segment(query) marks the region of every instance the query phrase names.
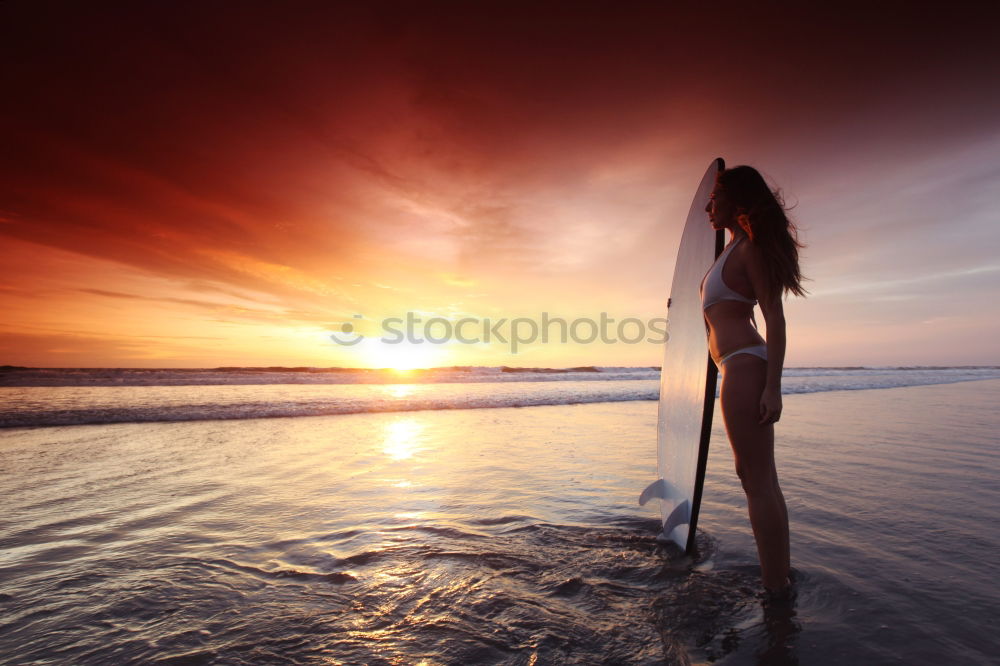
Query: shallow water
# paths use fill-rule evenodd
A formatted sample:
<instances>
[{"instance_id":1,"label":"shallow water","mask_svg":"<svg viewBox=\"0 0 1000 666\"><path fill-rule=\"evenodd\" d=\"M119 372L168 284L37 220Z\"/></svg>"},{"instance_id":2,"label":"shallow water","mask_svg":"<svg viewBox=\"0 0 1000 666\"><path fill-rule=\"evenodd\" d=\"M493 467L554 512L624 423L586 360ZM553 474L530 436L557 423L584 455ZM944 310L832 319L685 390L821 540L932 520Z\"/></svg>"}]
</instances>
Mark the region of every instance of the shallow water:
<instances>
[{"instance_id":1,"label":"shallow water","mask_svg":"<svg viewBox=\"0 0 1000 666\"><path fill-rule=\"evenodd\" d=\"M788 396L779 434L778 463L790 509L799 594L794 608L761 609L753 544L724 434L716 427L701 518L698 559L689 562L655 544L656 508L635 503L655 471L655 403L643 402L268 419L10 429L0 431L0 493L6 499L0 525L0 655L12 663L439 663L776 663L781 664L984 663L1000 652L993 630L999 600L994 559L1000 545L995 519L1000 506L995 433L1000 381L984 381L950 385Z\"/></svg>"}]
</instances>

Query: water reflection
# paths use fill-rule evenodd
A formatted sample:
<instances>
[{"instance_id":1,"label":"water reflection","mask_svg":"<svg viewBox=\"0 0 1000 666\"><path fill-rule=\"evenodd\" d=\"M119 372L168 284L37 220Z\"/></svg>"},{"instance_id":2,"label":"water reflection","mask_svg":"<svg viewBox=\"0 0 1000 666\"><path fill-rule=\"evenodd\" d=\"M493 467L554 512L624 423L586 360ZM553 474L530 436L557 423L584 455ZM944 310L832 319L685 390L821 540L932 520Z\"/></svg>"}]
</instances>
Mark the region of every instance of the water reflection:
<instances>
[{"instance_id":1,"label":"water reflection","mask_svg":"<svg viewBox=\"0 0 1000 666\"><path fill-rule=\"evenodd\" d=\"M763 606L764 623L764 638L762 648L757 653L757 663L761 666L799 666L799 661L796 648L796 640L803 627L796 618L795 599L791 598L766 602Z\"/></svg>"},{"instance_id":2,"label":"water reflection","mask_svg":"<svg viewBox=\"0 0 1000 666\"><path fill-rule=\"evenodd\" d=\"M664 642L666 660L670 663L710 663L723 660L758 666L799 666L798 645L803 626L797 616L796 597L794 593L789 598L761 598L758 569L752 566L717 568L709 566L711 560L696 564L694 570L687 570L683 560L670 560L660 573L673 581L665 588L655 604L658 616L657 622ZM705 557L715 546L706 540L702 553Z\"/></svg>"},{"instance_id":3,"label":"water reflection","mask_svg":"<svg viewBox=\"0 0 1000 666\"><path fill-rule=\"evenodd\" d=\"M424 427L423 423L412 417L405 417L386 424L384 428L383 447L383 452L393 460L403 460L411 458L420 448L419 444Z\"/></svg>"},{"instance_id":4,"label":"water reflection","mask_svg":"<svg viewBox=\"0 0 1000 666\"><path fill-rule=\"evenodd\" d=\"M395 398L403 398L409 396L416 392L416 387L411 384L393 384L391 385L387 385L383 387L383 391L390 397Z\"/></svg>"}]
</instances>

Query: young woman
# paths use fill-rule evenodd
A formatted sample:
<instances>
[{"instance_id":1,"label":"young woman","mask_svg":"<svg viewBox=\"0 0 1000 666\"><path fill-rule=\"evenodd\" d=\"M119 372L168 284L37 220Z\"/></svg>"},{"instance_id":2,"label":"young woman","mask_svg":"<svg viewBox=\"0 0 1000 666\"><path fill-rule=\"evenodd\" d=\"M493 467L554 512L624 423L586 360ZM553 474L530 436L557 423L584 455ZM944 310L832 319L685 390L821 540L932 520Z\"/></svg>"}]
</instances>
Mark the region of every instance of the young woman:
<instances>
[{"instance_id":1,"label":"young woman","mask_svg":"<svg viewBox=\"0 0 1000 666\"><path fill-rule=\"evenodd\" d=\"M709 350L721 372L720 402L726 430L735 455L736 469L747 497L750 519L758 550L764 586L772 594L784 593L790 587L789 540L787 510L777 477L774 459L774 426L782 411L781 378L787 338L781 298L787 293L805 296L798 261L799 242L778 196L771 191L758 171L746 165L721 171L706 209L714 229L729 229L732 239L708 272L702 284L702 302L709 333ZM758 303L766 323L766 341L757 330L752 307Z\"/></svg>"}]
</instances>

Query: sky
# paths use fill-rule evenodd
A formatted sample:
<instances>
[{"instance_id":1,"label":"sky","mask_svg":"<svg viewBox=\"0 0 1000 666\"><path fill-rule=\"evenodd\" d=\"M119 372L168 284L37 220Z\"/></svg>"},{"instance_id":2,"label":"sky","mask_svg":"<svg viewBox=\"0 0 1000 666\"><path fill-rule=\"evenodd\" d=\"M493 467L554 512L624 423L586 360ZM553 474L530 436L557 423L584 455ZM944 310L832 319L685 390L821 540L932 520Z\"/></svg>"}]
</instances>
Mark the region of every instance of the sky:
<instances>
[{"instance_id":1,"label":"sky","mask_svg":"<svg viewBox=\"0 0 1000 666\"><path fill-rule=\"evenodd\" d=\"M1000 365L1000 233L995 196L1000 190L1000 57L985 3L925 7L893 2L790 7L777 3L327 3L85 3L9 0L0 5L0 267L0 364L52 367L346 366L350 367L660 365L662 344L616 340L583 342L538 339L511 349L509 328L485 342L483 320L636 318L626 337L663 316L681 229L696 186L712 158L758 167L787 200L805 246L801 259L810 295L787 300L788 365ZM462 341L388 343L384 321L410 314L438 328L413 328L414 340L469 319Z\"/></svg>"}]
</instances>

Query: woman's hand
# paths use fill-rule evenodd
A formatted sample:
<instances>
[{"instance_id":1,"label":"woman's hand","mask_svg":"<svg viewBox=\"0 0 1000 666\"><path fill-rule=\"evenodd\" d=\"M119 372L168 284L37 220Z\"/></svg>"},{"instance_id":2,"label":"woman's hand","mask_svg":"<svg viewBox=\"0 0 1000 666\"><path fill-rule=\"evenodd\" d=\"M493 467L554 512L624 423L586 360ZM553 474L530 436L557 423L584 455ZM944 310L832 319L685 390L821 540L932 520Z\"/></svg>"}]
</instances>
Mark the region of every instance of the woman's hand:
<instances>
[{"instance_id":1,"label":"woman's hand","mask_svg":"<svg viewBox=\"0 0 1000 666\"><path fill-rule=\"evenodd\" d=\"M760 400L760 413L761 417L759 423L762 425L772 424L776 422L780 419L782 408L782 400L780 390L769 389L765 389Z\"/></svg>"}]
</instances>

